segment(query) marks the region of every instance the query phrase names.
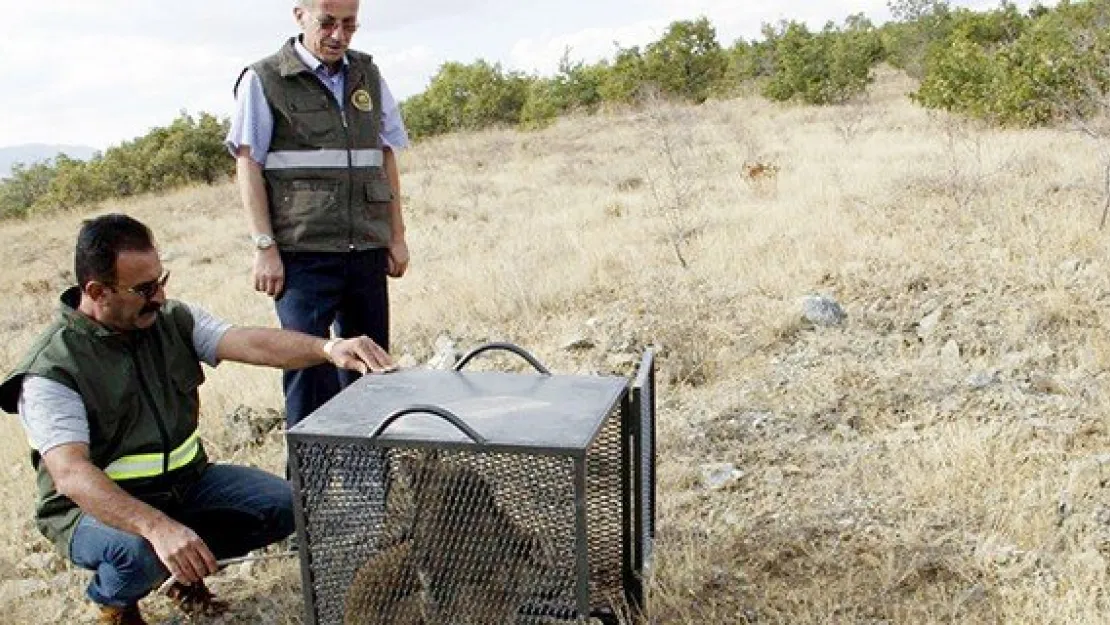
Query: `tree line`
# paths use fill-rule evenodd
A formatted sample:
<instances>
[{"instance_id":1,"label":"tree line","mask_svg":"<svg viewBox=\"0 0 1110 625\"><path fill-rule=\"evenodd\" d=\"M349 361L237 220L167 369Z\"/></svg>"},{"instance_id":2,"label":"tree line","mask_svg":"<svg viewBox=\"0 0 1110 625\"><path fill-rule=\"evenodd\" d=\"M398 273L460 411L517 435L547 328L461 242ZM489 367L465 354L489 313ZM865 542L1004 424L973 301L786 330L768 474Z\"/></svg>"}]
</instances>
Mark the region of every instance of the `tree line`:
<instances>
[{"instance_id":1,"label":"tree line","mask_svg":"<svg viewBox=\"0 0 1110 625\"><path fill-rule=\"evenodd\" d=\"M47 162L13 165L9 177L0 183L0 218L23 217L33 213L92 205L107 199L164 191L186 185L200 183L212 184L225 180L234 170L234 164L223 145L229 121L207 113L196 116L183 112L168 126L153 129L146 135L110 148L86 161L75 159L62 154Z\"/></svg>"},{"instance_id":2,"label":"tree line","mask_svg":"<svg viewBox=\"0 0 1110 625\"><path fill-rule=\"evenodd\" d=\"M658 40L644 46L616 47L612 57L592 64L574 60L568 49L553 76L543 76L508 70L484 60L443 63L425 91L402 101L402 112L411 136L417 140L447 133L495 127L542 128L567 113L592 114L608 107L637 105L652 96L694 103L755 93L772 100L817 105L839 105L864 96L879 64L886 63L905 71L919 82L912 100L925 107L950 111L1002 126L1033 127L1110 113L1110 0L1064 0L1052 8L1037 5L1024 12L1008 1L987 12L951 7L946 0L890 0L891 21L877 26L860 13L817 30L795 20L763 25L759 38L722 45L708 18L672 22ZM195 117L183 112L173 123L83 162L60 155L50 162L13 168L10 178L0 184L0 216L12 217L203 182L211 184L229 176L235 167L221 144L229 122L204 112Z\"/></svg>"}]
</instances>

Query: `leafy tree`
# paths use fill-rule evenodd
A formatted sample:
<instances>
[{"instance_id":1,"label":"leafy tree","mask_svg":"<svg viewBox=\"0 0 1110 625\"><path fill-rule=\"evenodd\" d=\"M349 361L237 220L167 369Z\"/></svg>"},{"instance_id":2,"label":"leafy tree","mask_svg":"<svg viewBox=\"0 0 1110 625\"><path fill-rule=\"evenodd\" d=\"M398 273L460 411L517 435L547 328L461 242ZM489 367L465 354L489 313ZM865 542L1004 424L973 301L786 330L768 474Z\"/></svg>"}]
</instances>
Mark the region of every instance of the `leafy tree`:
<instances>
[{"instance_id":1,"label":"leafy tree","mask_svg":"<svg viewBox=\"0 0 1110 625\"><path fill-rule=\"evenodd\" d=\"M888 4L893 20L881 29L881 34L889 62L896 67L903 69L911 76L920 80L924 75L924 59L929 49L935 44L946 39L951 26L952 13L947 0L891 0Z\"/></svg>"},{"instance_id":2,"label":"leafy tree","mask_svg":"<svg viewBox=\"0 0 1110 625\"><path fill-rule=\"evenodd\" d=\"M521 127L528 129L540 128L547 125L559 116L572 111L594 112L602 102L601 87L608 70L605 64L587 65L581 61L571 61L569 48L562 55L557 73L551 78L534 78L529 87L528 94L521 111L520 119Z\"/></svg>"},{"instance_id":3,"label":"leafy tree","mask_svg":"<svg viewBox=\"0 0 1110 625\"><path fill-rule=\"evenodd\" d=\"M21 217L26 216L34 205L47 195L56 171L49 163L39 163L28 165L17 163L11 167L9 178L0 185L0 214L4 217Z\"/></svg>"},{"instance_id":4,"label":"leafy tree","mask_svg":"<svg viewBox=\"0 0 1110 625\"><path fill-rule=\"evenodd\" d=\"M638 45L630 48L618 48L611 66L605 74L604 80L599 87L599 92L604 102L620 104L632 102L640 90L646 79L646 69L643 55Z\"/></svg>"},{"instance_id":5,"label":"leafy tree","mask_svg":"<svg viewBox=\"0 0 1110 625\"><path fill-rule=\"evenodd\" d=\"M924 106L948 110L1006 125L1031 126L1049 124L1062 116L1081 119L1096 112L1110 85L1110 3L1102 0L1073 4L1064 1L1055 10L1037 10L1024 17L1010 4L984 15L960 10L950 36L940 45L934 46L927 57L925 79L913 97Z\"/></svg>"},{"instance_id":6,"label":"leafy tree","mask_svg":"<svg viewBox=\"0 0 1110 625\"><path fill-rule=\"evenodd\" d=\"M643 56L643 76L646 81L655 84L663 93L698 103L705 101L712 91L725 77L728 67L728 57L716 40L716 31L707 18L702 17L694 21L678 21L671 23L660 40L648 45Z\"/></svg>"},{"instance_id":7,"label":"leafy tree","mask_svg":"<svg viewBox=\"0 0 1110 625\"><path fill-rule=\"evenodd\" d=\"M605 63L599 63L592 65L588 65L581 61L571 61L569 48L561 58L557 72L554 78L554 84L562 111L577 111L594 112L602 102L601 86L609 69Z\"/></svg>"},{"instance_id":8,"label":"leafy tree","mask_svg":"<svg viewBox=\"0 0 1110 625\"><path fill-rule=\"evenodd\" d=\"M555 79L536 79L530 85L527 97L521 111L520 120L521 127L525 129L537 129L545 127L566 111L566 101L563 93Z\"/></svg>"},{"instance_id":9,"label":"leafy tree","mask_svg":"<svg viewBox=\"0 0 1110 625\"><path fill-rule=\"evenodd\" d=\"M796 22L781 23L778 28L765 27L765 34L774 51L774 69L769 82L764 86L763 93L768 98L781 101L796 99L809 104L831 104L843 102L865 91L873 78L872 69L883 57L883 48L878 34L871 23L862 16L850 16L842 29L830 23L819 33L813 33L803 24Z\"/></svg>"},{"instance_id":10,"label":"leafy tree","mask_svg":"<svg viewBox=\"0 0 1110 625\"><path fill-rule=\"evenodd\" d=\"M482 59L469 65L453 62L443 64L429 86L424 92L405 101L401 106L410 133L417 138L461 130L475 130L498 124L515 125L520 121L521 110L528 96L531 79L518 72L504 72L499 64L490 64Z\"/></svg>"},{"instance_id":11,"label":"leafy tree","mask_svg":"<svg viewBox=\"0 0 1110 625\"><path fill-rule=\"evenodd\" d=\"M120 144L84 162L61 154L51 161L30 166L16 165L12 171L12 177L0 184L0 215L8 217L59 209L69 209L98 202L111 197L122 197L148 192L160 192L184 185L198 183L213 184L224 179L233 172L234 161L228 157L222 142L228 128L228 121L203 112L196 118L183 111L168 127L152 129L148 134Z\"/></svg>"},{"instance_id":12,"label":"leafy tree","mask_svg":"<svg viewBox=\"0 0 1110 625\"><path fill-rule=\"evenodd\" d=\"M71 158L64 154L59 154L53 161L54 174L50 183L47 193L32 204L33 210L70 209L100 201L109 196L108 189L97 174L95 164Z\"/></svg>"},{"instance_id":13,"label":"leafy tree","mask_svg":"<svg viewBox=\"0 0 1110 625\"><path fill-rule=\"evenodd\" d=\"M745 82L771 76L775 66L773 44L766 41L753 41L749 42L739 39L726 51L728 66L722 84L722 89L725 94L735 93L738 87Z\"/></svg>"}]
</instances>

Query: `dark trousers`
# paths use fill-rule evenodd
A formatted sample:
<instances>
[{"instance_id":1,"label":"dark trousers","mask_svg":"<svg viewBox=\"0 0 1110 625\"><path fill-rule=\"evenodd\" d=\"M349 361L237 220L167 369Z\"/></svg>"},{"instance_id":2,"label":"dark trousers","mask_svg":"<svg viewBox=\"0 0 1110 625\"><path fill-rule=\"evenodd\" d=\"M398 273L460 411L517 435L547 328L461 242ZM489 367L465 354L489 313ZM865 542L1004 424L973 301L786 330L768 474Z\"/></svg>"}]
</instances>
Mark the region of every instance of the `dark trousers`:
<instances>
[{"instance_id":1,"label":"dark trousers","mask_svg":"<svg viewBox=\"0 0 1110 625\"><path fill-rule=\"evenodd\" d=\"M387 278L386 274L388 254L386 248L363 251L337 253L297 252L281 252L285 273L285 290L276 302L276 310L283 328L327 338L333 327L335 336L345 338L366 335L388 352L389 346L389 320ZM287 426L291 427L313 412L359 376L358 372L337 370L333 365L327 364L284 373L283 382L285 397Z\"/></svg>"},{"instance_id":2,"label":"dark trousers","mask_svg":"<svg viewBox=\"0 0 1110 625\"><path fill-rule=\"evenodd\" d=\"M295 531L292 492L288 483L281 478L255 468L218 464L211 465L196 479L173 490L140 498L195 531L206 543L217 559L237 557L283 539ZM105 525L89 515L83 515L77 525L70 544L70 556L75 564L96 572L87 589L88 596L97 604L120 607L133 606L170 575L152 547L144 538Z\"/></svg>"}]
</instances>

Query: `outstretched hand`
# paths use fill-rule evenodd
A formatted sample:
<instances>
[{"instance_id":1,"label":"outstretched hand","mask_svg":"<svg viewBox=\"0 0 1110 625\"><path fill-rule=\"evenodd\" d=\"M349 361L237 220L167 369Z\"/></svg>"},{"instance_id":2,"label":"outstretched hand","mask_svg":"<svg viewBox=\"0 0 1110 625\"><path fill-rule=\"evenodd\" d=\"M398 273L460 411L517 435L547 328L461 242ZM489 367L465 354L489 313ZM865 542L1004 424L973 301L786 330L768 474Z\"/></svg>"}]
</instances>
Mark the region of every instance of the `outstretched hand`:
<instances>
[{"instance_id":1,"label":"outstretched hand","mask_svg":"<svg viewBox=\"0 0 1110 625\"><path fill-rule=\"evenodd\" d=\"M372 373L383 373L395 370L396 366L389 354L372 340L365 336L336 341L328 353L331 362L338 367L346 369L358 371L363 374Z\"/></svg>"}]
</instances>

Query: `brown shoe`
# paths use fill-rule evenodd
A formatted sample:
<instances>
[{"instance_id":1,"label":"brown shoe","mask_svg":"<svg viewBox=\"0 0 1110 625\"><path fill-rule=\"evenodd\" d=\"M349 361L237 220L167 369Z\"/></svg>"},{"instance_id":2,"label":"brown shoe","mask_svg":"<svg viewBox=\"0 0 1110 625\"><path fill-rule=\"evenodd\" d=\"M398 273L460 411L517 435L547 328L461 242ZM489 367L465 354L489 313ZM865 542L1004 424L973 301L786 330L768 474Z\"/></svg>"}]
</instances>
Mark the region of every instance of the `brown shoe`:
<instances>
[{"instance_id":1,"label":"brown shoe","mask_svg":"<svg viewBox=\"0 0 1110 625\"><path fill-rule=\"evenodd\" d=\"M219 616L227 612L230 606L228 602L218 600L202 581L191 585L186 585L175 581L166 591L166 595L181 611L190 616L205 616L212 617Z\"/></svg>"},{"instance_id":2,"label":"brown shoe","mask_svg":"<svg viewBox=\"0 0 1110 625\"><path fill-rule=\"evenodd\" d=\"M97 621L99 625L148 625L147 621L144 620L137 606L130 606L126 608L121 608L109 606L100 606L100 615Z\"/></svg>"}]
</instances>

